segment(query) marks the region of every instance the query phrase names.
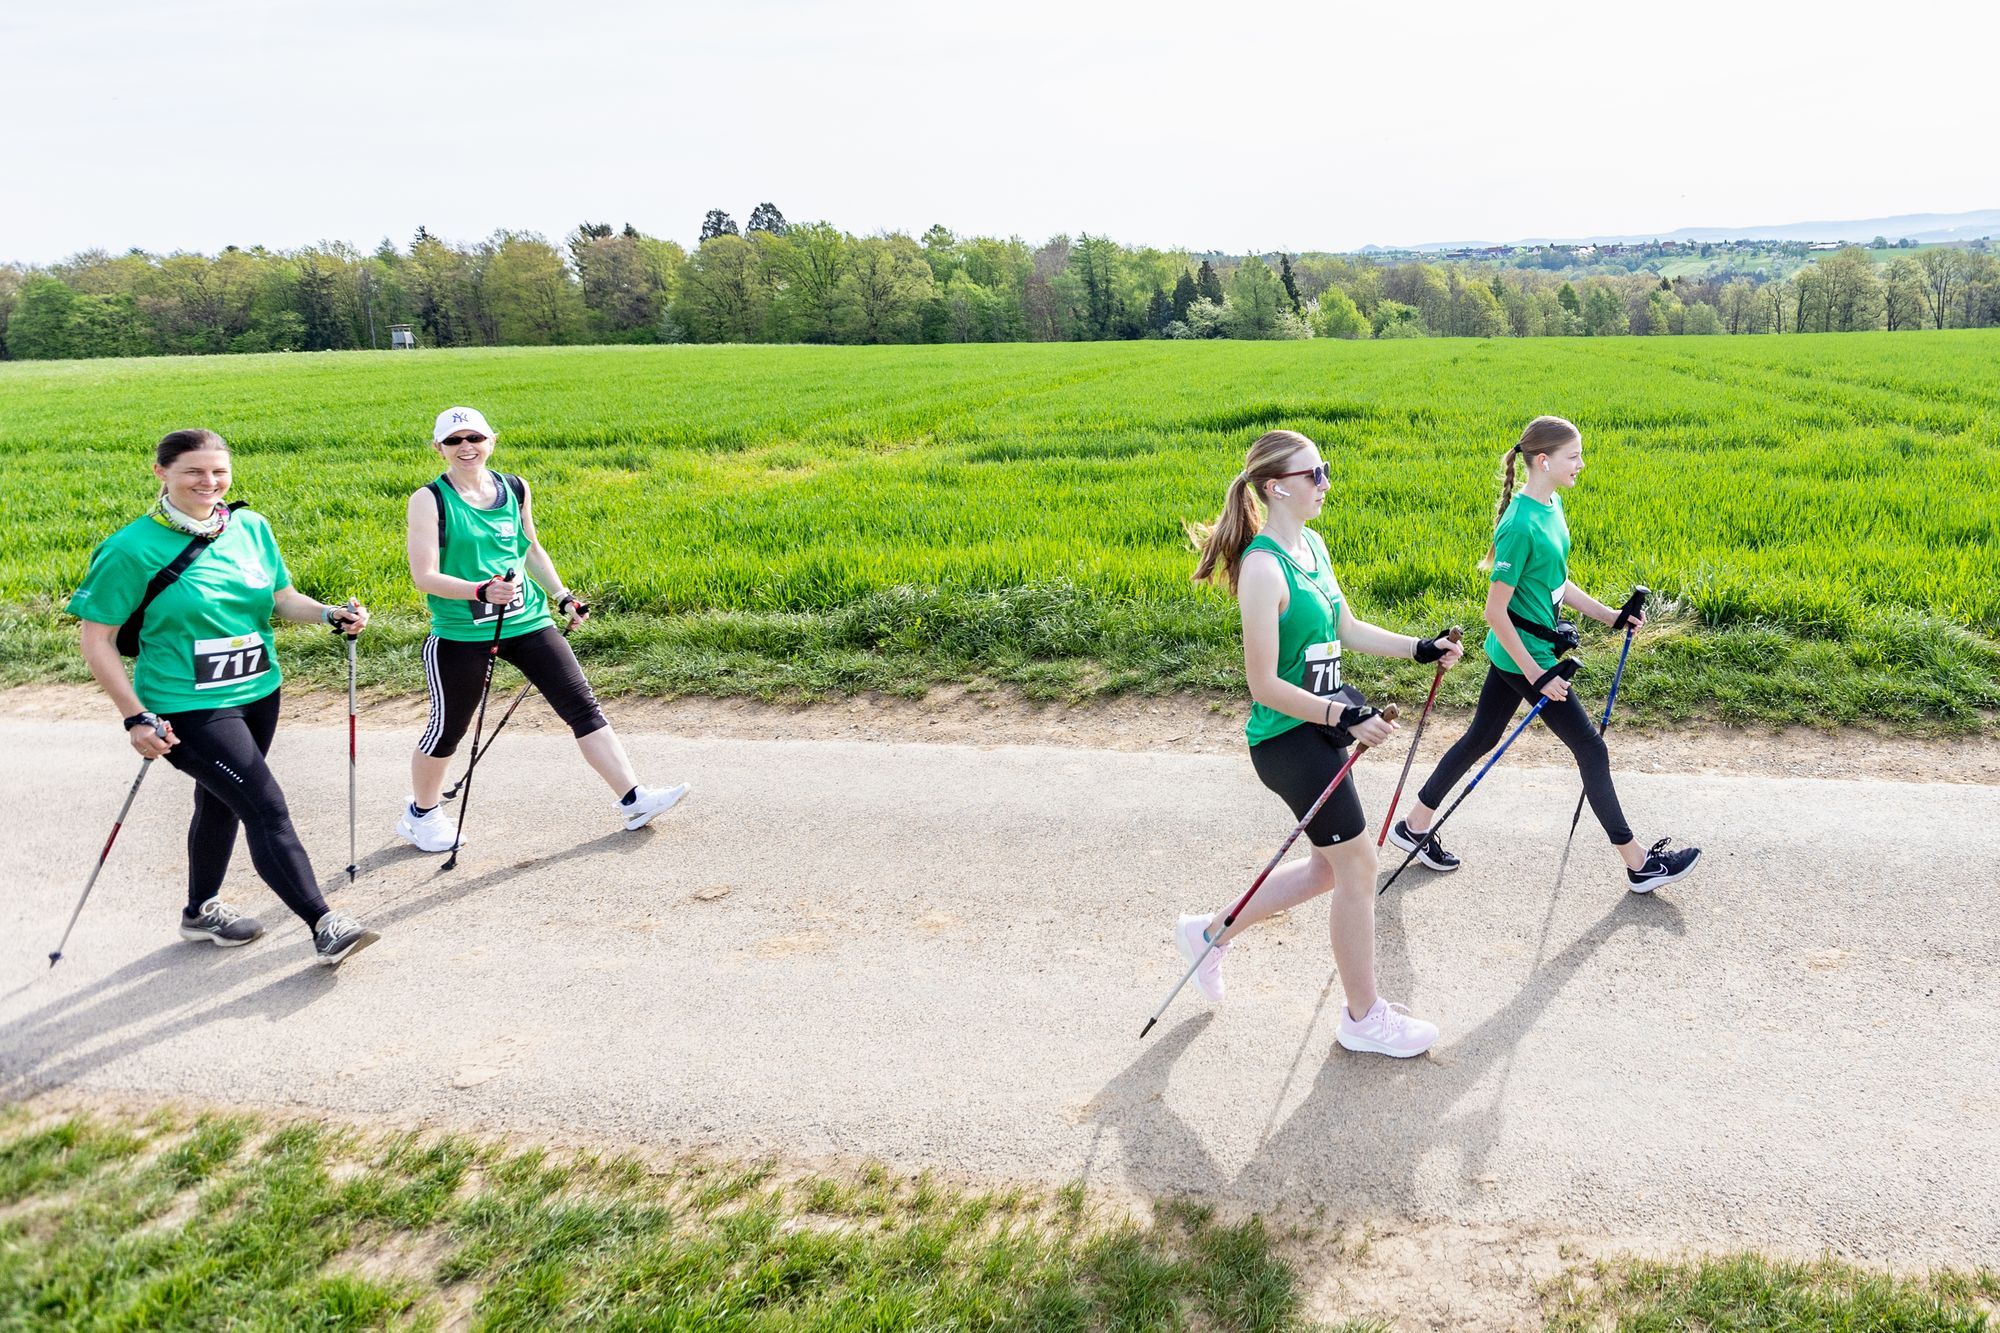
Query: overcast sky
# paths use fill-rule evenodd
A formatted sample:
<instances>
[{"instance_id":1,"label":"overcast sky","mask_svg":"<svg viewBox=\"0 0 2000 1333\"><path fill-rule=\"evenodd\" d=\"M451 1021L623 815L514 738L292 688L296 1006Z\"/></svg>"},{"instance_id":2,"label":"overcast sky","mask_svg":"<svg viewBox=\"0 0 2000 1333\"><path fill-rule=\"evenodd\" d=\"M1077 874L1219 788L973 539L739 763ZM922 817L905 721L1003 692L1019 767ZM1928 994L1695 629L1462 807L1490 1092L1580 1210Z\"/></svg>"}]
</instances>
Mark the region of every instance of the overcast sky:
<instances>
[{"instance_id":1,"label":"overcast sky","mask_svg":"<svg viewBox=\"0 0 2000 1333\"><path fill-rule=\"evenodd\" d=\"M2000 170L1993 161L1990 69L2000 15L1992 0L1909 0L1858 21L1818 4L1696 0L1664 6L1605 3L1240 4L719 0L699 5L598 3L69 0L0 9L9 124L0 158L0 258L43 263L88 247L158 251L408 238L419 224L456 241L516 228L559 238L585 217L690 242L710 206L744 220L759 200L858 233L947 225L962 234L1106 233L1121 242L1245 251L1669 230L2000 207Z\"/></svg>"}]
</instances>

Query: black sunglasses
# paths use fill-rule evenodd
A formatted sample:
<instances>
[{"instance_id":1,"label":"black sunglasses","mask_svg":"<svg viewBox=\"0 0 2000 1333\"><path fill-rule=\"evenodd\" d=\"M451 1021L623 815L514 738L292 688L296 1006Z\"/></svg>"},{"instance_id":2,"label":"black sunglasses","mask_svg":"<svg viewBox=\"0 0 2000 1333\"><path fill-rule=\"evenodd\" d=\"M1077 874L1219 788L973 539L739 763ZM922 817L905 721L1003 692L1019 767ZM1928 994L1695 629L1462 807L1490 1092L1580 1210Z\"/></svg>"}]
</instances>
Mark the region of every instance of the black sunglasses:
<instances>
[{"instance_id":1,"label":"black sunglasses","mask_svg":"<svg viewBox=\"0 0 2000 1333\"><path fill-rule=\"evenodd\" d=\"M456 435L448 437L441 443L447 446L456 446L470 443L475 444L485 441L488 437L481 434Z\"/></svg>"},{"instance_id":2,"label":"black sunglasses","mask_svg":"<svg viewBox=\"0 0 2000 1333\"><path fill-rule=\"evenodd\" d=\"M1310 469L1278 474L1280 479L1293 477L1310 476L1314 485L1326 484L1330 475L1330 465L1323 462Z\"/></svg>"}]
</instances>

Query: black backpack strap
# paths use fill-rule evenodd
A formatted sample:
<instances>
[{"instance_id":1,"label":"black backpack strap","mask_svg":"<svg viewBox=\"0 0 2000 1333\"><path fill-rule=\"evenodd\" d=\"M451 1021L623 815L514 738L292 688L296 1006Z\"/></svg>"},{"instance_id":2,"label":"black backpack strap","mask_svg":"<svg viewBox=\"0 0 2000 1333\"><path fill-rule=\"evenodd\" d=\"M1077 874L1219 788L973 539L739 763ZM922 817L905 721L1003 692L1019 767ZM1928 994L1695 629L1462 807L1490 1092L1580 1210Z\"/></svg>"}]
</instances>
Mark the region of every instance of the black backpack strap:
<instances>
[{"instance_id":1,"label":"black backpack strap","mask_svg":"<svg viewBox=\"0 0 2000 1333\"><path fill-rule=\"evenodd\" d=\"M1559 656L1575 650L1578 646L1576 626L1566 621L1553 628L1539 624L1516 613L1510 607L1508 611L1509 619L1517 629L1557 648Z\"/></svg>"},{"instance_id":2,"label":"black backpack strap","mask_svg":"<svg viewBox=\"0 0 2000 1333\"><path fill-rule=\"evenodd\" d=\"M445 543L446 533L445 500L442 489L442 478L427 483L427 489L432 492L437 510L437 544L441 556Z\"/></svg>"},{"instance_id":3,"label":"black backpack strap","mask_svg":"<svg viewBox=\"0 0 2000 1333\"><path fill-rule=\"evenodd\" d=\"M184 571L211 544L212 538L196 536L171 561L154 574L138 604L116 634L116 646L123 657L137 657L139 638L147 609L156 598L180 578ZM244 507L247 502L234 501L225 506L232 513Z\"/></svg>"},{"instance_id":4,"label":"black backpack strap","mask_svg":"<svg viewBox=\"0 0 2000 1333\"><path fill-rule=\"evenodd\" d=\"M524 480L516 474L501 474L503 480L514 495L518 505L526 503L526 488Z\"/></svg>"}]
</instances>

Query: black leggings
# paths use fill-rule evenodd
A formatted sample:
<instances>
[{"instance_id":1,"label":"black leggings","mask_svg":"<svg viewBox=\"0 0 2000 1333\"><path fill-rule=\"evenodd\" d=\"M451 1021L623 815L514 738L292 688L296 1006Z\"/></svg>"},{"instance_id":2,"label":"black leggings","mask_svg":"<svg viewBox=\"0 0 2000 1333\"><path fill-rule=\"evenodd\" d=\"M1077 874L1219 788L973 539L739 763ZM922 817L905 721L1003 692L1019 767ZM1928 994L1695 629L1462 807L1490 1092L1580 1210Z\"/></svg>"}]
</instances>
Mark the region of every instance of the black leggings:
<instances>
[{"instance_id":1,"label":"black leggings","mask_svg":"<svg viewBox=\"0 0 2000 1333\"><path fill-rule=\"evenodd\" d=\"M179 741L167 754L168 762L197 781L193 814L188 833L188 908L193 911L219 892L234 849L239 825L245 829L254 869L292 911L312 928L327 910L311 866L293 826L284 794L265 760L277 728L280 692L275 690L264 698L246 705L165 715Z\"/></svg>"},{"instance_id":2,"label":"black leggings","mask_svg":"<svg viewBox=\"0 0 2000 1333\"><path fill-rule=\"evenodd\" d=\"M1453 786L1502 740L1519 705L1541 697L1532 682L1521 675L1490 665L1471 723L1465 735L1446 752L1418 794L1422 804L1435 810L1443 806ZM1631 842L1634 835L1625 820L1612 780L1607 748L1573 691L1567 699L1547 702L1539 715L1575 756L1591 809L1615 847Z\"/></svg>"},{"instance_id":3,"label":"black leggings","mask_svg":"<svg viewBox=\"0 0 2000 1333\"><path fill-rule=\"evenodd\" d=\"M428 636L422 652L430 701L430 718L417 748L430 757L450 757L473 721L484 684L492 640L456 641ZM499 640L499 657L515 666L545 697L578 739L608 725L565 637L551 625L540 630Z\"/></svg>"}]
</instances>

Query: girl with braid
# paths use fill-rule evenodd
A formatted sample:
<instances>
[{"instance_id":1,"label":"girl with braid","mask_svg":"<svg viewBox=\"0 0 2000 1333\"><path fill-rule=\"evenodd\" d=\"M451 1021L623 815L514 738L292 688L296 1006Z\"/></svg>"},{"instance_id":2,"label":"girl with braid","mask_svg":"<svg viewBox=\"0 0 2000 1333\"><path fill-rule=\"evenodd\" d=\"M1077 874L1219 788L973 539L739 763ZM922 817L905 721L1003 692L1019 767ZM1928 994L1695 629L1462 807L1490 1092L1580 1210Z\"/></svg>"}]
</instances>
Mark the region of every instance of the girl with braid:
<instances>
[{"instance_id":1,"label":"girl with braid","mask_svg":"<svg viewBox=\"0 0 2000 1333\"><path fill-rule=\"evenodd\" d=\"M1462 864L1430 831L1438 809L1458 781L1501 740L1521 703L1547 698L1541 717L1575 757L1591 809L1625 863L1628 890L1645 894L1690 875L1701 854L1699 848L1671 848L1665 837L1643 850L1624 817L1612 779L1607 747L1565 679L1554 672L1561 654L1575 646L1575 629L1561 620L1557 610L1566 606L1611 626L1620 614L1567 580L1567 559L1572 544L1559 492L1575 486L1584 466L1581 431L1564 417L1536 417L1506 454L1493 543L1480 567L1491 572L1485 612L1489 669L1468 731L1446 752L1420 791L1417 805L1390 830L1389 841L1435 871L1450 872ZM1523 469L1528 476L1516 494L1517 474ZM1641 611L1631 621L1643 626Z\"/></svg>"}]
</instances>

